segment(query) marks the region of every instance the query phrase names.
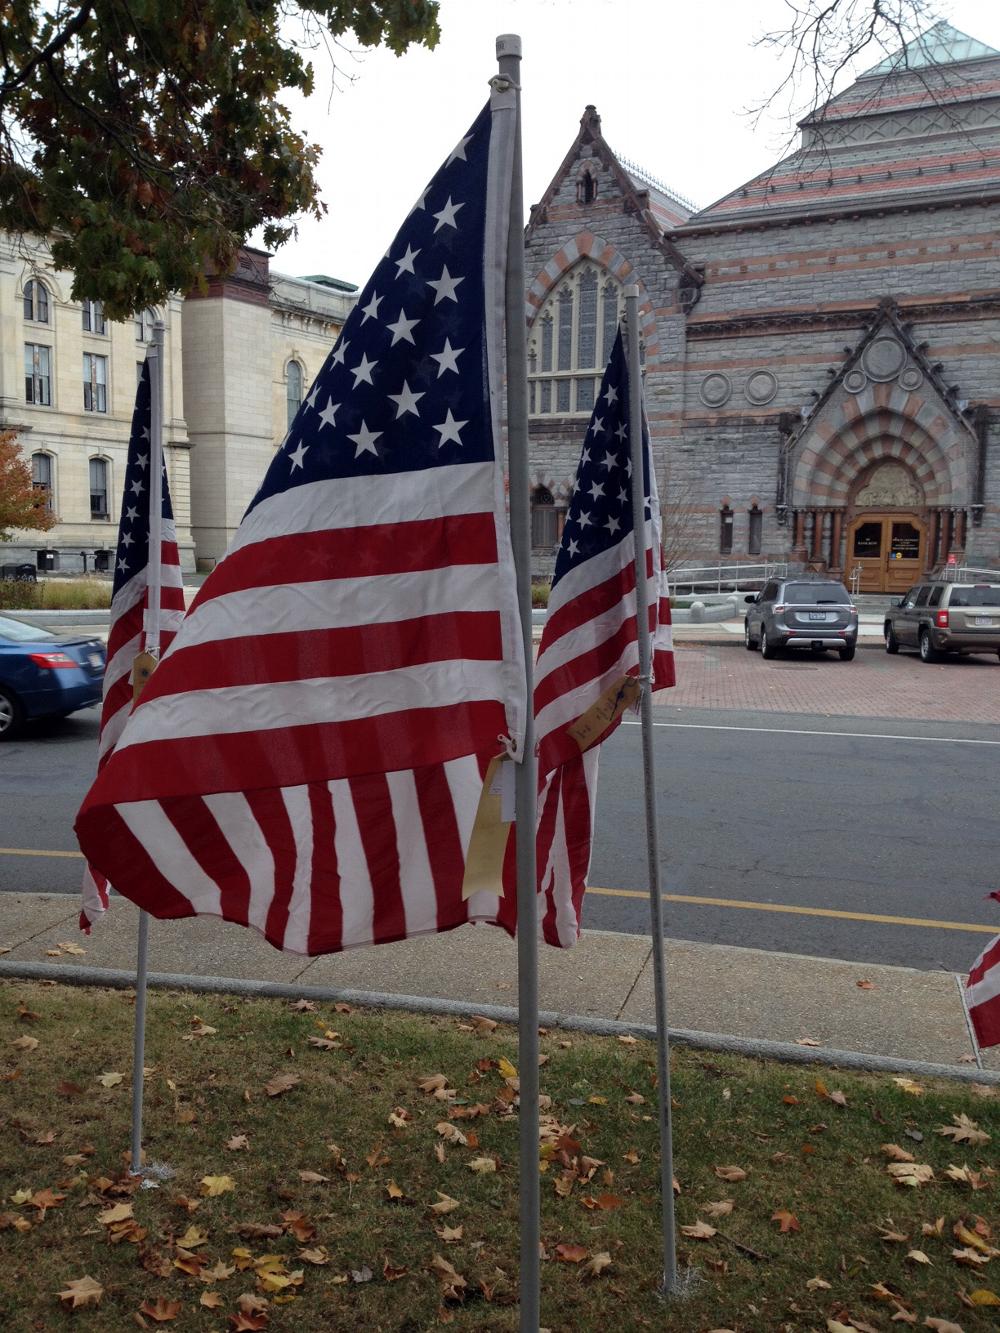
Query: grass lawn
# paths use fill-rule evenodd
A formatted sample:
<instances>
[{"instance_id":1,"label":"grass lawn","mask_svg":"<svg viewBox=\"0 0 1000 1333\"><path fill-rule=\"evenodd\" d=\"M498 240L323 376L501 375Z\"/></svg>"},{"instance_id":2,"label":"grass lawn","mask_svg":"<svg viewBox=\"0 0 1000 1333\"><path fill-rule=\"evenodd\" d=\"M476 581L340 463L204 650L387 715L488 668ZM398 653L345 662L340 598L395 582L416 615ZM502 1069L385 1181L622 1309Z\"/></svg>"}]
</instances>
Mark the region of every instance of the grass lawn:
<instances>
[{"instance_id":1,"label":"grass lawn","mask_svg":"<svg viewBox=\"0 0 1000 1333\"><path fill-rule=\"evenodd\" d=\"M112 586L109 580L76 578L72 579L48 579L33 583L0 581L0 610L65 610L102 609L110 607Z\"/></svg>"},{"instance_id":2,"label":"grass lawn","mask_svg":"<svg viewBox=\"0 0 1000 1333\"><path fill-rule=\"evenodd\" d=\"M138 1189L127 1174L132 1006L128 993L5 982L0 999L0 1326L9 1333L58 1329L323 1330L413 1333L442 1326L502 1332L517 1329L517 1143L515 1034L495 1025L271 1001L150 994L145 1144L151 1160L173 1168L157 1189ZM930 1327L945 1332L997 1329L1000 1320L999 1175L1000 1098L994 1089L859 1076L681 1050L674 1056L675 1146L681 1261L698 1269L685 1300L663 1304L658 1297L657 1141L653 1050L646 1042L544 1033L543 1324L552 1330L821 1331Z\"/></svg>"}]
</instances>

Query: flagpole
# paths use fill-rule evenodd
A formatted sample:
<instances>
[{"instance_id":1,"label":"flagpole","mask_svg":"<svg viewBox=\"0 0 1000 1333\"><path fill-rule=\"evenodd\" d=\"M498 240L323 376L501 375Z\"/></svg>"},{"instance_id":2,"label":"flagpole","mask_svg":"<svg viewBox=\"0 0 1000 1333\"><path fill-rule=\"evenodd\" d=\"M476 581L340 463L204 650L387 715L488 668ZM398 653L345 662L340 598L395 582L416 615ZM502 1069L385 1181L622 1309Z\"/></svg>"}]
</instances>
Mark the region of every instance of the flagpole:
<instances>
[{"instance_id":1,"label":"flagpole","mask_svg":"<svg viewBox=\"0 0 1000 1333\"><path fill-rule=\"evenodd\" d=\"M160 630L162 544L163 396L163 361L165 330L163 321L154 322L152 343L146 348L150 374L149 539L148 548L146 605L144 619L143 651L155 659L159 654ZM138 931L134 1027L131 1174L140 1174L142 1170L142 1119L143 1115L145 1031L148 984L148 958L149 914L143 910L140 914Z\"/></svg>"},{"instance_id":2,"label":"flagpole","mask_svg":"<svg viewBox=\"0 0 1000 1333\"><path fill-rule=\"evenodd\" d=\"M669 1295L677 1289L677 1278L673 1178L670 1067L663 923L654 776L651 641L649 630L649 603L646 564L646 536L642 397L638 315L639 286L630 283L625 290L625 313L629 386L629 434L632 468L631 483L636 572L636 606L645 809L657 1039L657 1056L661 1166L663 1268L663 1291ZM653 551L654 571L659 552Z\"/></svg>"},{"instance_id":3,"label":"flagpole","mask_svg":"<svg viewBox=\"0 0 1000 1333\"><path fill-rule=\"evenodd\" d=\"M540 1323L540 1238L538 957L535 841L537 786L532 699L533 689L533 657L531 607L531 559L527 409L527 350L526 346L523 193L521 159L520 36L509 34L497 37L496 48L500 75L514 89L517 107L507 258L505 311L508 460L511 535L524 649L526 702L523 753L516 767L515 816L517 859L517 921L519 1048L520 1221L520 1333L537 1333Z\"/></svg>"}]
</instances>

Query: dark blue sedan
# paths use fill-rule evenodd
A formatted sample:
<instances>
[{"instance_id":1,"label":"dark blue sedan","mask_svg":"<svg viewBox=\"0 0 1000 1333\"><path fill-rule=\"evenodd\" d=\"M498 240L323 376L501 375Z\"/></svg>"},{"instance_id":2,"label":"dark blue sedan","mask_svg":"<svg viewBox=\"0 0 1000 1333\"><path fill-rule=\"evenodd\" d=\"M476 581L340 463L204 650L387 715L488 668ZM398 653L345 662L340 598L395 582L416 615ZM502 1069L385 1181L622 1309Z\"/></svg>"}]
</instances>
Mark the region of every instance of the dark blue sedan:
<instances>
[{"instance_id":1,"label":"dark blue sedan","mask_svg":"<svg viewBox=\"0 0 1000 1333\"><path fill-rule=\"evenodd\" d=\"M64 638L0 614L0 742L13 736L26 720L54 716L63 716L101 701L106 658L104 643L94 638Z\"/></svg>"}]
</instances>

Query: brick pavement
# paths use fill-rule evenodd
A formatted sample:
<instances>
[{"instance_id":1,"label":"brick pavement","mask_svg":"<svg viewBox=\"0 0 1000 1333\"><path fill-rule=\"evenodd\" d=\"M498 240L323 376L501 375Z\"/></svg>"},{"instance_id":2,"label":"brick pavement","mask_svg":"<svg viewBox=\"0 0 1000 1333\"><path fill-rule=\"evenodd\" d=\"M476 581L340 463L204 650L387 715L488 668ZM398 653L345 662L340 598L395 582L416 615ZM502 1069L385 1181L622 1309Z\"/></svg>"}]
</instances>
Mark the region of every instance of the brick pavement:
<instances>
[{"instance_id":1,"label":"brick pavement","mask_svg":"<svg viewBox=\"0 0 1000 1333\"><path fill-rule=\"evenodd\" d=\"M676 642L678 686L657 696L658 705L863 717L951 721L1000 724L1000 663L995 656L964 657L941 664L924 665L914 653L891 657L877 648L861 648L852 662L844 663L832 654L815 657L808 653L783 655L765 662L758 653L748 653L740 640L725 642Z\"/></svg>"}]
</instances>

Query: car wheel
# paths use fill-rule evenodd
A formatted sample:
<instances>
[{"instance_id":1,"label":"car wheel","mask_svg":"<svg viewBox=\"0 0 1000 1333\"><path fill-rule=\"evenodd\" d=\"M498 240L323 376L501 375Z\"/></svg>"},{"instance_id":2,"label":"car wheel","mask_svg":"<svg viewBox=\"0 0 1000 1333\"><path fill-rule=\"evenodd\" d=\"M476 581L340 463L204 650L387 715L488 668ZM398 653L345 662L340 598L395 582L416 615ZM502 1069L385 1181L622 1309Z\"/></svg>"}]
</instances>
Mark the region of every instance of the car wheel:
<instances>
[{"instance_id":1,"label":"car wheel","mask_svg":"<svg viewBox=\"0 0 1000 1333\"><path fill-rule=\"evenodd\" d=\"M849 644L844 647L837 650L841 661L850 661L854 659L856 651L856 644Z\"/></svg>"},{"instance_id":2,"label":"car wheel","mask_svg":"<svg viewBox=\"0 0 1000 1333\"><path fill-rule=\"evenodd\" d=\"M893 628L891 624L886 623L884 630L885 648L887 653L895 655L899 652L900 645Z\"/></svg>"},{"instance_id":3,"label":"car wheel","mask_svg":"<svg viewBox=\"0 0 1000 1333\"><path fill-rule=\"evenodd\" d=\"M750 629L749 620L745 620L744 633L744 643L747 650L752 651L756 645L751 635Z\"/></svg>"},{"instance_id":4,"label":"car wheel","mask_svg":"<svg viewBox=\"0 0 1000 1333\"><path fill-rule=\"evenodd\" d=\"M777 654L777 649L769 639L767 635L766 628L762 623L760 631L760 649L762 657L766 660L772 660Z\"/></svg>"},{"instance_id":5,"label":"car wheel","mask_svg":"<svg viewBox=\"0 0 1000 1333\"><path fill-rule=\"evenodd\" d=\"M23 721L23 712L16 697L4 690L0 689L0 741L11 739L21 728Z\"/></svg>"},{"instance_id":6,"label":"car wheel","mask_svg":"<svg viewBox=\"0 0 1000 1333\"><path fill-rule=\"evenodd\" d=\"M938 652L933 646L928 629L925 628L920 630L919 643L919 651L921 660L926 663L934 663L938 661L940 656Z\"/></svg>"}]
</instances>

